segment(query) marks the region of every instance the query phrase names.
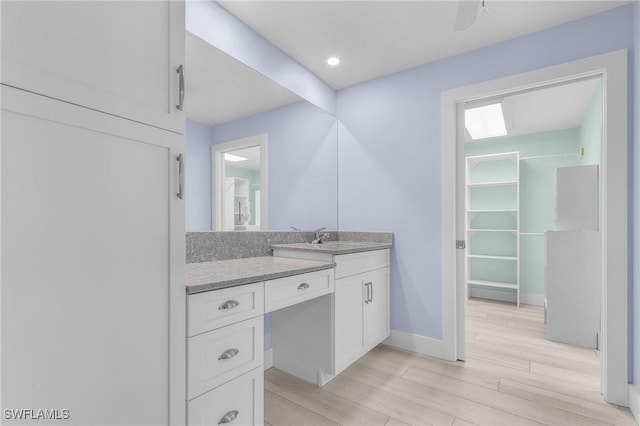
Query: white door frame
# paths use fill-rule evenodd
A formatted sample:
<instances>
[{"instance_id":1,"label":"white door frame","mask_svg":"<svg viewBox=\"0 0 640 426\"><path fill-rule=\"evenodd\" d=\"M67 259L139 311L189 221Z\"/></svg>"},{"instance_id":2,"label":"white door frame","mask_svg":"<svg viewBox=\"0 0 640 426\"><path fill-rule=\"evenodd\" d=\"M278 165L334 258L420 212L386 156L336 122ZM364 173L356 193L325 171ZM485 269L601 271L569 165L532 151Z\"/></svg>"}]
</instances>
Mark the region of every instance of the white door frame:
<instances>
[{"instance_id":1,"label":"white door frame","mask_svg":"<svg viewBox=\"0 0 640 426\"><path fill-rule=\"evenodd\" d=\"M454 360L464 357L464 320L465 286L457 271L463 256L455 247L455 239L466 239L457 233L458 211L457 187L464 172L461 144L457 137L462 105L466 102L557 84L581 78L597 76L602 77L603 127L601 174L601 215L603 284L602 303L602 388L605 401L628 407L628 347L627 330L628 326L627 303L628 274L627 227L627 188L628 184L627 165L628 154L627 115L627 49L604 54L443 92L441 98L442 124L441 155L441 247L443 323L442 340L447 359Z\"/></svg>"},{"instance_id":2,"label":"white door frame","mask_svg":"<svg viewBox=\"0 0 640 426\"><path fill-rule=\"evenodd\" d=\"M258 146L260 147L260 176L261 180L260 203L260 231L268 230L268 195L267 134L265 133L240 139L213 145L211 147L212 171L212 215L213 213L212 223L214 231L223 231L223 208L225 168L224 167L224 153L231 151Z\"/></svg>"}]
</instances>

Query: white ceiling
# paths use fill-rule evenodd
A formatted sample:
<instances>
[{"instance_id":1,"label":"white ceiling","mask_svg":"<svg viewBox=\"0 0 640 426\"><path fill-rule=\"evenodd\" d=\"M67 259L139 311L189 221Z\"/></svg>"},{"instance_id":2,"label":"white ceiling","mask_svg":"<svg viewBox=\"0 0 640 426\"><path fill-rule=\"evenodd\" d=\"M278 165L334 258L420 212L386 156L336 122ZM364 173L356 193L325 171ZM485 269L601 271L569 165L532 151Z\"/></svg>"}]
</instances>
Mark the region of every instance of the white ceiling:
<instances>
[{"instance_id":1,"label":"white ceiling","mask_svg":"<svg viewBox=\"0 0 640 426\"><path fill-rule=\"evenodd\" d=\"M502 101L503 110L507 124L509 135L523 135L548 131L578 128L580 124L600 82L600 77L528 92L506 97Z\"/></svg>"},{"instance_id":2,"label":"white ceiling","mask_svg":"<svg viewBox=\"0 0 640 426\"><path fill-rule=\"evenodd\" d=\"M476 22L465 31L457 32L453 30L458 2L454 0L390 1L302 1L236 0L218 2L226 9L337 90L381 76L483 47L630 3L630 1L596 0L548 0L526 1L485 0L489 13L480 12ZM343 62L333 69L325 63L328 56L339 56Z\"/></svg>"},{"instance_id":3,"label":"white ceiling","mask_svg":"<svg viewBox=\"0 0 640 426\"><path fill-rule=\"evenodd\" d=\"M264 76L222 52L208 43L187 31L186 35L185 96L185 107L187 115L190 119L205 124L214 125L234 120L246 116L299 101L300 98Z\"/></svg>"},{"instance_id":4,"label":"white ceiling","mask_svg":"<svg viewBox=\"0 0 640 426\"><path fill-rule=\"evenodd\" d=\"M260 170L260 146L255 146L255 147L239 149L239 150L228 151L227 153L243 157L248 159L244 161L232 162L225 159L225 165L227 165L239 168L251 170Z\"/></svg>"},{"instance_id":5,"label":"white ceiling","mask_svg":"<svg viewBox=\"0 0 640 426\"><path fill-rule=\"evenodd\" d=\"M475 24L463 32L453 32L457 1L248 1L220 2L223 6L238 16L272 42L334 86L339 88L445 56L449 56L519 35L627 3L616 1L508 1L487 0L490 13L480 13ZM299 97L188 32L186 39L186 70L188 74L186 89L186 107L189 118L212 126L299 101ZM597 82L592 80L517 95L505 98L503 106L510 126L510 134L517 135L575 127L579 125ZM324 58L331 54L341 56L344 62L335 70L324 64Z\"/></svg>"}]
</instances>

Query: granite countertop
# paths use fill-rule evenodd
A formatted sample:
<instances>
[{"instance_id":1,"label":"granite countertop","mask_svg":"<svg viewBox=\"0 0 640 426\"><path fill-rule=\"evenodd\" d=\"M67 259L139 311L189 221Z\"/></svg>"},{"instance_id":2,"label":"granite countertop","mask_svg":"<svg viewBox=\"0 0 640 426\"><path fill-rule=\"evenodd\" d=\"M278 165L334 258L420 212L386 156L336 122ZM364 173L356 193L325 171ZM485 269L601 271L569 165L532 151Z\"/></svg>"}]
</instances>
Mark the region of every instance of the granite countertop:
<instances>
[{"instance_id":1,"label":"granite countertop","mask_svg":"<svg viewBox=\"0 0 640 426\"><path fill-rule=\"evenodd\" d=\"M268 256L257 257L186 264L186 293L191 294L247 284L294 275L326 269L334 268L336 263Z\"/></svg>"},{"instance_id":2,"label":"granite countertop","mask_svg":"<svg viewBox=\"0 0 640 426\"><path fill-rule=\"evenodd\" d=\"M272 245L273 249L291 250L313 252L331 254L336 255L384 249L392 247L392 243L355 242L349 241L329 241L321 244L302 243L286 244L276 244Z\"/></svg>"}]
</instances>

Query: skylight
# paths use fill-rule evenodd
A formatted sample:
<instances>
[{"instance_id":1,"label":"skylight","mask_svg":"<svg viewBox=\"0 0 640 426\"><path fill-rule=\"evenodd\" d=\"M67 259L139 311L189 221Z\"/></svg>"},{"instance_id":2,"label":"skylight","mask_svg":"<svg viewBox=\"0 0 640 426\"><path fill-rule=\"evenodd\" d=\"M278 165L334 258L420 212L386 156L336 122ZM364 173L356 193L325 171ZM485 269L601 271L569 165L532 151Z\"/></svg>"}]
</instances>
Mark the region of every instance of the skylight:
<instances>
[{"instance_id":1,"label":"skylight","mask_svg":"<svg viewBox=\"0 0 640 426\"><path fill-rule=\"evenodd\" d=\"M243 157L227 153L225 153L224 156L224 158L226 161L235 162L245 161L249 159L244 157Z\"/></svg>"},{"instance_id":2,"label":"skylight","mask_svg":"<svg viewBox=\"0 0 640 426\"><path fill-rule=\"evenodd\" d=\"M492 104L468 109L465 110L465 126L470 135L473 140L507 135L506 127L502 109L501 103Z\"/></svg>"}]
</instances>

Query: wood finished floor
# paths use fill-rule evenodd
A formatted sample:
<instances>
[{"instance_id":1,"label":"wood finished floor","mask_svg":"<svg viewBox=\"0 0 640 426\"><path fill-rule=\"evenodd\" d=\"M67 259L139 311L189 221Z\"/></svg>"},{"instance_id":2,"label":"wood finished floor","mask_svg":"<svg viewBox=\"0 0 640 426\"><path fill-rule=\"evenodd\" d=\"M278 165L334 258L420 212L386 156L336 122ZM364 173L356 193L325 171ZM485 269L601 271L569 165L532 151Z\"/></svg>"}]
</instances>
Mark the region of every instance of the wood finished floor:
<instances>
[{"instance_id":1,"label":"wood finished floor","mask_svg":"<svg viewBox=\"0 0 640 426\"><path fill-rule=\"evenodd\" d=\"M467 362L448 362L380 345L351 366L321 389L274 368L265 372L265 424L270 426L333 425L451 425L455 426L476 425L637 425L628 409L604 403L599 393L599 358L595 351L545 340L542 308L526 305L517 310L513 304L470 299L467 304Z\"/></svg>"}]
</instances>

